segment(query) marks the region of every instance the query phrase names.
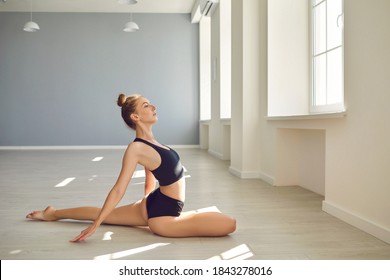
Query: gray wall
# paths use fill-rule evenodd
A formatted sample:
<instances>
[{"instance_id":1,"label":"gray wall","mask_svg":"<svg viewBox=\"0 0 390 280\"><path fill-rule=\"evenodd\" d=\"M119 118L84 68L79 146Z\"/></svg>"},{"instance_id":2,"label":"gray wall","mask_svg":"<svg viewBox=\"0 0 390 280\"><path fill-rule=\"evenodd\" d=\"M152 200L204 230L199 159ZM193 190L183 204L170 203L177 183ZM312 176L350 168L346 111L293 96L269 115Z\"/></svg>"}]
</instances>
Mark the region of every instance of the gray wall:
<instances>
[{"instance_id":1,"label":"gray wall","mask_svg":"<svg viewBox=\"0 0 390 280\"><path fill-rule=\"evenodd\" d=\"M133 14L133 20L139 24L141 30L137 33L126 33L121 30L129 18L129 14L43 13L33 13L33 20L40 25L41 31L34 33L22 32L23 24L29 20L29 13L2 13L0 15L0 146L66 145L124 145L133 139L135 134L126 127L120 115L120 109L115 103L120 90L128 93L139 92L152 101L158 108L159 123L154 127L154 133L160 142L168 144L198 144L199 96L199 77L198 52L199 40L198 25L191 24L189 14Z\"/></svg>"}]
</instances>

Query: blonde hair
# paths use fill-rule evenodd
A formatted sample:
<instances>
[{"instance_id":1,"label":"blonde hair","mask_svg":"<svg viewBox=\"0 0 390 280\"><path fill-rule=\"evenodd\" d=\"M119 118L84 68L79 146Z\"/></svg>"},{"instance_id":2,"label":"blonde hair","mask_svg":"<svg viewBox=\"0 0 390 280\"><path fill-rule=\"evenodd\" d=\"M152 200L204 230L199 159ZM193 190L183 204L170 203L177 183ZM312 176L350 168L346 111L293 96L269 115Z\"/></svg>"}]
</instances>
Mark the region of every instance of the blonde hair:
<instances>
[{"instance_id":1,"label":"blonde hair","mask_svg":"<svg viewBox=\"0 0 390 280\"><path fill-rule=\"evenodd\" d=\"M122 117L125 122L130 128L134 130L136 129L136 125L131 118L131 114L135 112L137 103L137 100L142 96L138 94L127 96L121 92L118 97L117 104L121 109L121 113Z\"/></svg>"}]
</instances>

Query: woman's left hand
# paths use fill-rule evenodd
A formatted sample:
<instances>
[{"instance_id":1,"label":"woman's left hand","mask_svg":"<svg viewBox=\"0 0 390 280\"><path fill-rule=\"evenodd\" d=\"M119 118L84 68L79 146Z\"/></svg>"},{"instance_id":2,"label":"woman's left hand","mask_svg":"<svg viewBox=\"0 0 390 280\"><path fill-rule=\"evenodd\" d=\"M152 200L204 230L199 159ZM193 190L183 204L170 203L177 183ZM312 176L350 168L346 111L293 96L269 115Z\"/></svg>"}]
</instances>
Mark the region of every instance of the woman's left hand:
<instances>
[{"instance_id":1,"label":"woman's left hand","mask_svg":"<svg viewBox=\"0 0 390 280\"><path fill-rule=\"evenodd\" d=\"M75 242L82 241L86 238L92 235L93 235L96 230L98 226L95 225L95 223L84 230L77 236L73 239L69 241L71 242Z\"/></svg>"}]
</instances>

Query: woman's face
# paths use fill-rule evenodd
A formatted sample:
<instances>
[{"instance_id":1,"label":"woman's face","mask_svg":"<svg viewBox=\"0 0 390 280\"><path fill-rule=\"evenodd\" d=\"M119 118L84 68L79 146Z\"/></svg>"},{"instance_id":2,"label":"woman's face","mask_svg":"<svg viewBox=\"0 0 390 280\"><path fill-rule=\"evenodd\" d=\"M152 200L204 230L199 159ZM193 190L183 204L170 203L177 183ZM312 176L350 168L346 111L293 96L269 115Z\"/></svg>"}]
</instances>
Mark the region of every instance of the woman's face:
<instances>
[{"instance_id":1,"label":"woman's face","mask_svg":"<svg viewBox=\"0 0 390 280\"><path fill-rule=\"evenodd\" d=\"M158 120L156 110L157 109L149 100L142 96L138 99L137 103L136 110L134 114L139 117L138 118L138 122L139 121L147 123L154 123Z\"/></svg>"}]
</instances>

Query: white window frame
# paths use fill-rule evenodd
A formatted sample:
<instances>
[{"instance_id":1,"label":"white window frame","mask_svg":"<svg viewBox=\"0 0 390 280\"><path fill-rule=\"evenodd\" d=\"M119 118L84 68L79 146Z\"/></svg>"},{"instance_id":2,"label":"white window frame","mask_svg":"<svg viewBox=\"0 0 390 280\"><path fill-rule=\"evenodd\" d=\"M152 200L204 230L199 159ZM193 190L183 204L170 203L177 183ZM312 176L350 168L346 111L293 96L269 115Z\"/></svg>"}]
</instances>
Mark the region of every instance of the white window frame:
<instances>
[{"instance_id":1,"label":"white window frame","mask_svg":"<svg viewBox=\"0 0 390 280\"><path fill-rule=\"evenodd\" d=\"M309 110L311 114L320 113L332 113L341 112L345 111L344 98L344 29L342 26L342 33L341 46L329 49L327 45L325 51L315 55L315 42L314 44L315 36L315 12L316 8L320 5L327 5L328 0L317 1L315 0L310 0L311 25L311 83L310 106ZM315 104L316 99L315 82L316 77L315 75L316 71L315 66L315 57L322 55L326 55L326 68L328 67L327 62L327 57L329 53L338 48L341 48L342 55L341 68L342 77L341 79L342 83L341 88L342 86L341 92L342 96L340 98L342 102L329 104L327 100L324 105L319 105ZM340 0L342 1L342 14L338 17L341 19L340 24L343 24L344 18L344 0ZM325 29L327 33L327 15L325 18ZM325 88L326 96L329 96L328 88ZM325 69L326 77L326 85L328 80L327 73L327 69ZM318 3L314 5L315 2L319 2Z\"/></svg>"}]
</instances>

